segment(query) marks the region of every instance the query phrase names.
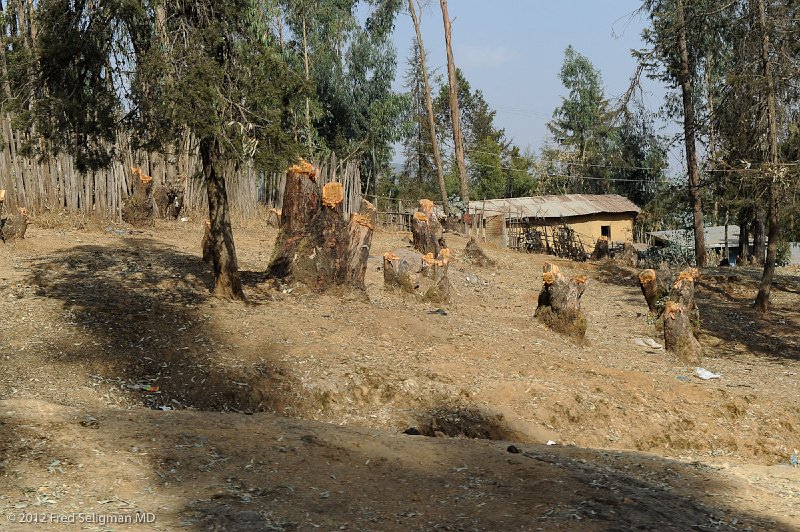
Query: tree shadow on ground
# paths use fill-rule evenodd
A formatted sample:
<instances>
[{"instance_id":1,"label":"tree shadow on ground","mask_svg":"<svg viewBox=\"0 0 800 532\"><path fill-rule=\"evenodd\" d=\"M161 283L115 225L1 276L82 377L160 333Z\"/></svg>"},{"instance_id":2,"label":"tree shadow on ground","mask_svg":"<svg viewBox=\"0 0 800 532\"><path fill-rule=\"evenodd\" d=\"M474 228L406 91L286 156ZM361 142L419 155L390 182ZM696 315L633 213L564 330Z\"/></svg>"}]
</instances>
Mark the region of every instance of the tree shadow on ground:
<instances>
[{"instance_id":1,"label":"tree shadow on ground","mask_svg":"<svg viewBox=\"0 0 800 532\"><path fill-rule=\"evenodd\" d=\"M796 305L774 302L783 293L795 294L800 288L800 277L791 275L778 275L773 286L773 304L771 314L764 316L751 306L760 281L760 271L742 268L731 272L727 269L706 269L697 284L697 301L700 311L702 331L704 335L714 336L724 341L722 352L736 355L736 351L728 348L734 344L743 344L750 352L759 356L796 360L800 359L800 337L796 332L800 326L800 312ZM608 261L598 262L598 277L601 282L638 289L637 270ZM626 302L642 305L646 311L644 299L628 298Z\"/></svg>"},{"instance_id":2,"label":"tree shadow on ground","mask_svg":"<svg viewBox=\"0 0 800 532\"><path fill-rule=\"evenodd\" d=\"M703 332L723 341L720 351L727 355L736 355L735 345L743 345L754 355L776 359L800 360L800 336L796 333L800 325L800 314L794 290L800 285L800 277L789 275L777 275L772 288L772 301L770 313L762 314L752 306L760 281L760 271L742 268L734 271L706 272L698 283L697 298L700 309Z\"/></svg>"},{"instance_id":3,"label":"tree shadow on ground","mask_svg":"<svg viewBox=\"0 0 800 532\"><path fill-rule=\"evenodd\" d=\"M793 530L791 523L770 520L759 514L751 486L743 486L722 469L629 452L446 438L424 438L289 419L267 414L245 416L211 412L104 411L95 413L97 425L85 426L75 423L79 410L5 401L0 416L0 449L4 450L0 473L16 481L0 489L9 502L25 504L53 494L59 481L80 486L81 511L107 513L154 512L159 527L195 530L302 530L314 527L325 529L499 530L523 529L610 530ZM63 511L63 507L76 501L69 492L59 494L47 511ZM141 437L144 429L155 438ZM79 464L95 464L88 471ZM62 459L54 467L53 456Z\"/></svg>"},{"instance_id":4,"label":"tree shadow on ground","mask_svg":"<svg viewBox=\"0 0 800 532\"><path fill-rule=\"evenodd\" d=\"M291 379L281 365L274 344L264 345L262 364L246 369L222 364L219 353L238 339L215 329L212 317L205 313L209 304L219 312L235 314L246 308L241 304L209 299L212 276L210 267L195 257L146 239L125 238L112 245L76 247L34 262L31 283L36 286L37 295L61 301L69 327L65 327L57 352L45 356L57 357L60 364L81 366L83 375L91 375L108 385L119 388L153 408L191 407L204 410L281 411L291 402ZM257 388L249 385L254 379L262 383Z\"/></svg>"}]
</instances>

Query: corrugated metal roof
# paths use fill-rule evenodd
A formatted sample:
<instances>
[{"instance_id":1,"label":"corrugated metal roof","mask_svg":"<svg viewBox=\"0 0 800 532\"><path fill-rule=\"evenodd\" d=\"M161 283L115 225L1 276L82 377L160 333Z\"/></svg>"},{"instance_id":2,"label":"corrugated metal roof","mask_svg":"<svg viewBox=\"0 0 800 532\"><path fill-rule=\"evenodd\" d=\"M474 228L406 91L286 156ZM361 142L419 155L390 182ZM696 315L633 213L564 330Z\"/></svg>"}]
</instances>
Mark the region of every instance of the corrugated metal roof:
<instances>
[{"instance_id":1,"label":"corrugated metal roof","mask_svg":"<svg viewBox=\"0 0 800 532\"><path fill-rule=\"evenodd\" d=\"M566 195L551 195L528 197L471 201L469 205L471 210L480 210L485 208L486 214L508 214L513 218L566 218L601 213L637 213L641 211L636 205L626 198L617 194L602 195L568 194Z\"/></svg>"},{"instance_id":2,"label":"corrugated metal roof","mask_svg":"<svg viewBox=\"0 0 800 532\"><path fill-rule=\"evenodd\" d=\"M648 234L652 236L657 240L676 243L680 245L693 246L694 242L694 234L693 230L685 229L672 230L649 232ZM709 226L704 228L705 243L707 248L723 248L725 245L725 226ZM739 239L740 229L738 225L728 225L728 248L739 247ZM752 236L749 241L752 242Z\"/></svg>"}]
</instances>

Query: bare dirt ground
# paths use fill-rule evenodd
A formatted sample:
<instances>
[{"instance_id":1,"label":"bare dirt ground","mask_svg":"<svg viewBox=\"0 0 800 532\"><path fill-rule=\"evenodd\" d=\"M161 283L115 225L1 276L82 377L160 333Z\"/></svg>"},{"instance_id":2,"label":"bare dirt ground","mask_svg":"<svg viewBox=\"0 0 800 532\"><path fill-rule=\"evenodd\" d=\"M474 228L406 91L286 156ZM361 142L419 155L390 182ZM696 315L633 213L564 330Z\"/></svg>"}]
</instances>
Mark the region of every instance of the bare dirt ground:
<instances>
[{"instance_id":1,"label":"bare dirt ground","mask_svg":"<svg viewBox=\"0 0 800 532\"><path fill-rule=\"evenodd\" d=\"M313 294L263 278L277 231L261 227L236 228L237 249L251 305L209 299L210 268L198 259L202 225L159 222L157 229L133 232L122 226L74 230L29 228L28 239L0 246L0 518L18 529L63 528L52 519L73 517L84 529L299 530L311 529L576 530L800 530L800 469L789 467L789 457L800 444L800 273L781 269L773 292L774 310L763 318L749 308L760 276L757 270L706 270L699 288L706 367L723 377L705 382L662 351L635 345L636 337L657 337L636 283L636 271L611 263L576 263L555 259L564 271L584 273L590 280L582 302L590 326L583 346L553 334L532 319L544 257L489 249L499 266L483 269L458 261L465 239L447 235L457 261L451 266L454 300L444 311L383 288L380 256L407 243L407 233L377 232L372 246L366 300ZM153 513L156 522L122 525L100 521L134 517L136 511ZM44 524L10 522L44 517ZM412 426L424 435L402 434Z\"/></svg>"}]
</instances>

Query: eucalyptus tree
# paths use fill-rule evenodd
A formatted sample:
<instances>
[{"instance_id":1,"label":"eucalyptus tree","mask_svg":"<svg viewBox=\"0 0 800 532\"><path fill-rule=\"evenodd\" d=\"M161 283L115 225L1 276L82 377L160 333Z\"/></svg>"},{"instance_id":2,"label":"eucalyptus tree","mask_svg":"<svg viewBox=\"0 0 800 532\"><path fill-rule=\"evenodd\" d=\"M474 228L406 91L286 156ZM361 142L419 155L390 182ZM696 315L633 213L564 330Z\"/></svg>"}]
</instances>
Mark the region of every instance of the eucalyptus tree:
<instances>
[{"instance_id":1,"label":"eucalyptus tree","mask_svg":"<svg viewBox=\"0 0 800 532\"><path fill-rule=\"evenodd\" d=\"M243 299L224 178L220 162L253 159L257 165L274 169L285 165L298 152L286 128L287 111L302 91L302 81L287 68L279 50L265 41L260 23L263 3L252 0L186 0L164 1L110 0L106 2L72 2L68 0L42 0L37 7L41 23L37 61L41 92L35 109L41 133L57 148L74 152L79 168L97 167L110 163L119 131L128 129L136 146L162 150L189 131L198 141L209 206L210 240L214 271L214 293L221 297Z\"/></svg>"},{"instance_id":2,"label":"eucalyptus tree","mask_svg":"<svg viewBox=\"0 0 800 532\"><path fill-rule=\"evenodd\" d=\"M704 109L702 92L704 69L714 62L714 55L726 49L722 21L735 10L735 2L722 5L713 0L645 0L643 8L649 15L651 27L644 30L643 38L652 48L638 55L644 59L651 75L680 93L680 105L676 107L668 102L666 106L671 115L681 117L688 177L688 191L693 220L696 264L702 267L706 265L702 188L698 156L700 121Z\"/></svg>"},{"instance_id":3,"label":"eucalyptus tree","mask_svg":"<svg viewBox=\"0 0 800 532\"><path fill-rule=\"evenodd\" d=\"M547 126L558 147L561 170L567 177L578 176L577 183L572 185L576 191L609 192L611 182L606 180L608 176L606 160L612 130L611 123L611 114L608 103L605 98L600 74L587 57L577 52L572 46L568 46L564 54L564 60L558 76L569 95L562 97L562 104L553 112L553 119Z\"/></svg>"}]
</instances>

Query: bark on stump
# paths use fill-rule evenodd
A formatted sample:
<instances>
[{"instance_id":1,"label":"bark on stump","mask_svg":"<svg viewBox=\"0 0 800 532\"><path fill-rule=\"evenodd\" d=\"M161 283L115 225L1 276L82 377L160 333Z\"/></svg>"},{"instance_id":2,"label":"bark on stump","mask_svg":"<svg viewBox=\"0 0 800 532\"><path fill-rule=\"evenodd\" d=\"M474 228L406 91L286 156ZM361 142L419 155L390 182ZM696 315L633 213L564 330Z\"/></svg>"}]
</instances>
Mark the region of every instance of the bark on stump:
<instances>
[{"instance_id":1,"label":"bark on stump","mask_svg":"<svg viewBox=\"0 0 800 532\"><path fill-rule=\"evenodd\" d=\"M413 294L420 285L414 274L413 268L409 261L403 258L399 254L392 252L388 252L384 254L383 261L384 284L389 287L398 288L408 293Z\"/></svg>"},{"instance_id":2,"label":"bark on stump","mask_svg":"<svg viewBox=\"0 0 800 532\"><path fill-rule=\"evenodd\" d=\"M167 219L177 219L184 205L184 187L171 182L164 185L160 185L154 188L152 195L157 214L160 218Z\"/></svg>"},{"instance_id":3,"label":"bark on stump","mask_svg":"<svg viewBox=\"0 0 800 532\"><path fill-rule=\"evenodd\" d=\"M345 219L343 208L344 192L342 184L337 182L327 183L321 190L315 179L314 169L307 171L293 167L287 175L283 207L280 220L280 232L268 272L270 276L288 281L299 282L316 291L323 291L335 287L348 287L363 290L369 250L377 216L375 206L363 199L359 212L351 215L349 220Z\"/></svg>"},{"instance_id":4,"label":"bark on stump","mask_svg":"<svg viewBox=\"0 0 800 532\"><path fill-rule=\"evenodd\" d=\"M6 242L14 240L23 239L25 235L27 227L30 223L28 213L26 209L20 207L18 215L0 216L0 240Z\"/></svg>"},{"instance_id":5,"label":"bark on stump","mask_svg":"<svg viewBox=\"0 0 800 532\"><path fill-rule=\"evenodd\" d=\"M695 365L700 363L702 351L699 343L695 337L689 313L683 304L670 300L665 306L663 317L663 323L665 346L668 351L675 353L683 363Z\"/></svg>"},{"instance_id":6,"label":"bark on stump","mask_svg":"<svg viewBox=\"0 0 800 532\"><path fill-rule=\"evenodd\" d=\"M420 300L436 303L447 303L450 299L451 287L448 276L448 268L450 260L450 249L444 248L436 258L431 254L424 255L408 249L400 249L384 254L384 284L390 288L397 288L416 297Z\"/></svg>"},{"instance_id":7,"label":"bark on stump","mask_svg":"<svg viewBox=\"0 0 800 532\"><path fill-rule=\"evenodd\" d=\"M124 202L122 209L122 220L132 225L140 227L154 224L155 205L152 194L152 177L146 175L139 167L132 167L131 170L134 177L133 182L133 192Z\"/></svg>"},{"instance_id":8,"label":"bark on stump","mask_svg":"<svg viewBox=\"0 0 800 532\"><path fill-rule=\"evenodd\" d=\"M639 275L639 284L650 311L659 317L663 311L665 298L668 294L668 290L665 281L652 269L642 271Z\"/></svg>"},{"instance_id":9,"label":"bark on stump","mask_svg":"<svg viewBox=\"0 0 800 532\"><path fill-rule=\"evenodd\" d=\"M573 337L577 339L584 339L586 331L587 324L580 308L580 299L584 292L587 278L581 274L569 280L561 273L556 265L545 262L542 276L543 284L539 294L537 308L534 315L553 330Z\"/></svg>"},{"instance_id":10,"label":"bark on stump","mask_svg":"<svg viewBox=\"0 0 800 532\"><path fill-rule=\"evenodd\" d=\"M699 309L695 300L695 282L700 276L699 270L692 268L688 268L679 274L673 284L670 294L670 301L682 304L688 315L693 332L698 333L700 326L700 320Z\"/></svg>"},{"instance_id":11,"label":"bark on stump","mask_svg":"<svg viewBox=\"0 0 800 532\"><path fill-rule=\"evenodd\" d=\"M469 261L476 265L484 267L485 266L496 266L496 261L490 258L480 246L474 238L475 237L470 237L470 238L466 245L463 255L464 259Z\"/></svg>"},{"instance_id":12,"label":"bark on stump","mask_svg":"<svg viewBox=\"0 0 800 532\"><path fill-rule=\"evenodd\" d=\"M609 243L607 237L601 235L596 242L595 247L591 256L591 260L599 260L604 259L609 257Z\"/></svg>"},{"instance_id":13,"label":"bark on stump","mask_svg":"<svg viewBox=\"0 0 800 532\"><path fill-rule=\"evenodd\" d=\"M427 199L423 199L419 201L419 207L412 217L411 223L412 239L413 247L424 255L431 253L437 258L441 250L446 247L443 235L443 229L435 215L433 202Z\"/></svg>"},{"instance_id":14,"label":"bark on stump","mask_svg":"<svg viewBox=\"0 0 800 532\"><path fill-rule=\"evenodd\" d=\"M448 276L448 268L450 260L450 252L448 248L443 248L436 258L431 252L423 257L423 261L422 272L423 276L431 280L432 284L425 290L423 300L435 303L447 303L450 299L451 287Z\"/></svg>"},{"instance_id":15,"label":"bark on stump","mask_svg":"<svg viewBox=\"0 0 800 532\"><path fill-rule=\"evenodd\" d=\"M635 248L631 242L625 242L623 245L623 251L622 256L617 259L623 264L633 268L636 268L638 264L638 254Z\"/></svg>"}]
</instances>

